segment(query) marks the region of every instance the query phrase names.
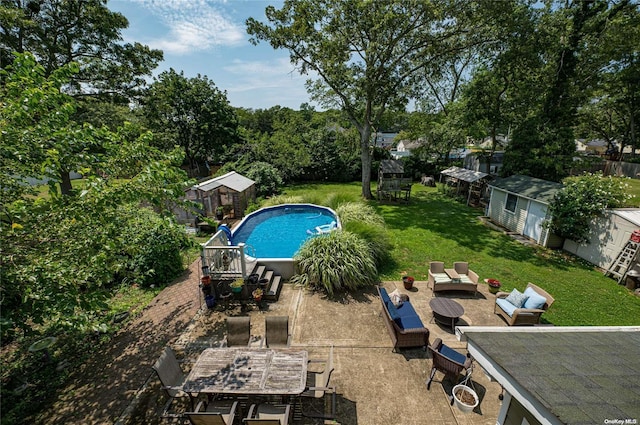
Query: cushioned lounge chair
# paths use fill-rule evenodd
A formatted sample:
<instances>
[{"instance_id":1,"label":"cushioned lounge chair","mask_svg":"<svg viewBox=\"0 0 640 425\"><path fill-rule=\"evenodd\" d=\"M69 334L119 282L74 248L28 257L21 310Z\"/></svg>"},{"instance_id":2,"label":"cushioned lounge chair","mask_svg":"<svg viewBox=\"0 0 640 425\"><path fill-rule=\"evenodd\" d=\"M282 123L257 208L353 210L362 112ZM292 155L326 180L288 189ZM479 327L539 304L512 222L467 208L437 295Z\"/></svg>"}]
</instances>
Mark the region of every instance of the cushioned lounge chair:
<instances>
[{"instance_id":1,"label":"cushioned lounge chair","mask_svg":"<svg viewBox=\"0 0 640 425\"><path fill-rule=\"evenodd\" d=\"M541 288L534 284L528 283L524 293L527 297L525 302L522 307L518 307L509 302L506 298L511 294L508 292L498 292L496 295L496 302L494 305L494 313L499 314L510 326L519 325L532 325L539 324L541 316L554 303L554 298Z\"/></svg>"}]
</instances>

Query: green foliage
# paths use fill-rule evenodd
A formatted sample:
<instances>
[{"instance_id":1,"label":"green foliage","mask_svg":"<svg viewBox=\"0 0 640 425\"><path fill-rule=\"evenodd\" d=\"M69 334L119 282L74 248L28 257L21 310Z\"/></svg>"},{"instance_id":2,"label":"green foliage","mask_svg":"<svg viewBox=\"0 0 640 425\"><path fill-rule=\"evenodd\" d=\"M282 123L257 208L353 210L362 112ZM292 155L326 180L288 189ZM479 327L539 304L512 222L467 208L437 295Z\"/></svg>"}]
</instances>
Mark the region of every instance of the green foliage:
<instances>
[{"instance_id":1,"label":"green foliage","mask_svg":"<svg viewBox=\"0 0 640 425\"><path fill-rule=\"evenodd\" d=\"M370 252L373 257L377 267L380 267L391 260L391 251L393 250L393 246L386 228L380 225L369 222L355 221L349 221L343 225L343 229L347 231L355 234L368 244Z\"/></svg>"},{"instance_id":2,"label":"green foliage","mask_svg":"<svg viewBox=\"0 0 640 425\"><path fill-rule=\"evenodd\" d=\"M172 219L160 217L148 209L136 207L129 211L129 218L120 237L127 242L121 255L121 268L118 272L118 277L147 286L154 284L157 286L170 281L182 272L183 265L181 252L189 246L189 240L182 226L177 225Z\"/></svg>"},{"instance_id":3,"label":"green foliage","mask_svg":"<svg viewBox=\"0 0 640 425\"><path fill-rule=\"evenodd\" d=\"M375 209L370 205L360 202L358 203L352 202L339 205L335 210L339 217L343 225L350 222L357 222L366 223L382 227L384 227L384 221L383 217L376 213Z\"/></svg>"},{"instance_id":4,"label":"green foliage","mask_svg":"<svg viewBox=\"0 0 640 425\"><path fill-rule=\"evenodd\" d=\"M562 237L570 239L578 243L586 243L589 239L590 224L593 219L601 214L608 208L623 207L630 198L628 185L624 179L609 176L604 178L601 174L586 174L582 176L566 178L564 189L556 194L549 207L552 218L549 222L545 223L554 233Z\"/></svg>"},{"instance_id":5,"label":"green foliage","mask_svg":"<svg viewBox=\"0 0 640 425\"><path fill-rule=\"evenodd\" d=\"M43 324L86 330L101 326L99 312L105 309L111 290L126 278L137 283L156 273L159 280L174 274L177 262L174 254L184 245L172 227L154 214L165 213L183 196L187 181L185 173L176 167L183 161L179 151L161 152L150 146L151 134L124 127L115 132L75 124L70 118L75 106L73 99L60 93L60 89L74 70L71 66L52 72L48 78L30 54L18 55L9 69L2 71L5 82L0 88L3 101L0 111L1 131L0 171L8 189L1 191L0 244L3 250L0 306L3 342L17 330L27 335ZM49 197L35 199L19 179L49 177ZM139 245L140 252L126 253L138 230L151 241L159 243L159 248ZM68 170L82 171L85 183L75 194L68 178ZM159 268L148 268L151 261L156 261ZM143 209L142 205L153 207L156 213ZM146 222L138 222L142 216Z\"/></svg>"},{"instance_id":6,"label":"green foliage","mask_svg":"<svg viewBox=\"0 0 640 425\"><path fill-rule=\"evenodd\" d=\"M256 182L257 194L259 196L271 196L277 194L281 191L283 183L281 176L277 169L268 163L262 162L252 163L246 172L246 177Z\"/></svg>"},{"instance_id":7,"label":"green foliage","mask_svg":"<svg viewBox=\"0 0 640 425\"><path fill-rule=\"evenodd\" d=\"M281 195L272 197L264 201L262 206L273 206L277 205L286 204L305 203L303 196L296 196Z\"/></svg>"},{"instance_id":8,"label":"green foliage","mask_svg":"<svg viewBox=\"0 0 640 425\"><path fill-rule=\"evenodd\" d=\"M369 245L362 239L350 232L338 230L325 235L321 235L307 240L295 257L298 262L298 274L291 278L291 282L324 291L331 297L338 291L353 290L375 284L377 280L377 273L375 261L370 251Z\"/></svg>"},{"instance_id":9,"label":"green foliage","mask_svg":"<svg viewBox=\"0 0 640 425\"><path fill-rule=\"evenodd\" d=\"M160 74L149 89L144 98L142 111L151 130L160 136L155 144L164 149L169 149L175 145L181 146L184 152L191 170L195 170L208 159L212 158L217 162L221 162L226 151L239 142L235 112L226 98L226 93L218 89L213 82L206 77L186 78L183 72L177 73L171 69Z\"/></svg>"}]
</instances>

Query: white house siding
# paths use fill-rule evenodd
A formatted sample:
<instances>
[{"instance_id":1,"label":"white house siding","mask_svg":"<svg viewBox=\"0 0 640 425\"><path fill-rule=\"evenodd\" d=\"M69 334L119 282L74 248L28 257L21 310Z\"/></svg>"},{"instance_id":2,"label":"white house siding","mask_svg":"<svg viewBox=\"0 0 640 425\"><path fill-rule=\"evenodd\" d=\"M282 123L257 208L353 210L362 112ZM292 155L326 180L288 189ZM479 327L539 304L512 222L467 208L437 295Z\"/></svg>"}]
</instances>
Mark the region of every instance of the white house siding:
<instances>
[{"instance_id":1,"label":"white house siding","mask_svg":"<svg viewBox=\"0 0 640 425\"><path fill-rule=\"evenodd\" d=\"M529 203L535 203L541 206L545 212L545 218L548 219L548 208L547 204L532 200L517 195L517 200L515 212L511 213L505 209L507 194L508 193L497 188L492 188L492 192L488 212L487 214L493 222L497 223L509 230L523 235L528 212ZM560 248L562 241L559 237L550 233L548 229L543 227L540 235L540 239L536 242L541 245L553 248Z\"/></svg>"},{"instance_id":2,"label":"white house siding","mask_svg":"<svg viewBox=\"0 0 640 425\"><path fill-rule=\"evenodd\" d=\"M590 226L590 236L589 243L579 244L571 240L565 240L563 249L573 254L586 260L595 265L604 269L608 268L613 261L629 240L633 231L640 229L640 209L622 209L618 210L608 210L603 217L600 217L592 222ZM636 268L640 267L636 263Z\"/></svg>"},{"instance_id":3,"label":"white house siding","mask_svg":"<svg viewBox=\"0 0 640 425\"><path fill-rule=\"evenodd\" d=\"M514 212L507 211L505 208L507 196L507 192L494 188L493 189L489 209L489 216L493 221L510 230L515 232L522 233L526 217L527 209L527 199L518 196L516 207Z\"/></svg>"}]
</instances>

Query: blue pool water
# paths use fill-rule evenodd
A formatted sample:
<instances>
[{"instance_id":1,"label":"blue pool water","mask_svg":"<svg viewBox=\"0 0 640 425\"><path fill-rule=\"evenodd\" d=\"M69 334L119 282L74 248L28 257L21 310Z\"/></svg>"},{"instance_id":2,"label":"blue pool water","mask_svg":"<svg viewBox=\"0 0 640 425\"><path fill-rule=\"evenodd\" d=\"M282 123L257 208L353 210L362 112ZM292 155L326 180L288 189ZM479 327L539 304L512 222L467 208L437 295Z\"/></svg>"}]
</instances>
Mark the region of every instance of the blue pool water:
<instances>
[{"instance_id":1,"label":"blue pool water","mask_svg":"<svg viewBox=\"0 0 640 425\"><path fill-rule=\"evenodd\" d=\"M255 254L256 258L292 258L307 239L313 236L308 233L316 233L316 227L339 221L330 209L309 204L286 204L280 206L264 208L247 216L233 232L233 245L243 242L249 246L247 253L251 255Z\"/></svg>"}]
</instances>

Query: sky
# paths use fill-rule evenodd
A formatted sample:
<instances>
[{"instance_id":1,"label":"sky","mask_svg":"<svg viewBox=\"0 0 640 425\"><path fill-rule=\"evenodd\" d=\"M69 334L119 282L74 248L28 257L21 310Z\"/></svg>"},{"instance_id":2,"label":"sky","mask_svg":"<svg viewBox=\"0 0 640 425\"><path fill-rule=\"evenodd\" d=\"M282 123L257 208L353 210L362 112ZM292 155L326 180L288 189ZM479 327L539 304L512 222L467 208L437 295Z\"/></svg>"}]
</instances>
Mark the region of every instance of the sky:
<instances>
[{"instance_id":1,"label":"sky","mask_svg":"<svg viewBox=\"0 0 640 425\"><path fill-rule=\"evenodd\" d=\"M171 68L178 72L183 71L186 77L207 76L221 90L227 92L227 98L232 106L256 109L265 109L278 105L298 110L304 102L312 104L304 86L307 76L301 76L290 62L288 50L274 50L268 43L262 42L256 46L249 43L245 22L249 16L266 23L265 8L271 4L278 8L282 7L282 1L252 0L110 0L106 5L112 10L122 13L129 21L129 28L122 31L124 42L138 42L163 51L164 59L154 71L154 76Z\"/></svg>"}]
</instances>

